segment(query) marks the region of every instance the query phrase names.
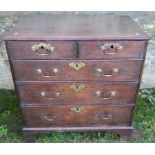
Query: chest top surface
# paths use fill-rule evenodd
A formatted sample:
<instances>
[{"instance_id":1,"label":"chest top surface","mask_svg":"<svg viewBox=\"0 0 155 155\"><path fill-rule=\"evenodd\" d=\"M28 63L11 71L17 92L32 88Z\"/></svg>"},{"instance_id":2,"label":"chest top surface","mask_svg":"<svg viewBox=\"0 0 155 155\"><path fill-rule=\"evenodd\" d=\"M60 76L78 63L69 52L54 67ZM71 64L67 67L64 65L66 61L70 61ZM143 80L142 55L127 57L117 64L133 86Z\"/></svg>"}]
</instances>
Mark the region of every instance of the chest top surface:
<instances>
[{"instance_id":1,"label":"chest top surface","mask_svg":"<svg viewBox=\"0 0 155 155\"><path fill-rule=\"evenodd\" d=\"M43 14L39 15L32 15L24 16L8 33L7 32L3 38L5 40L98 40L109 40L113 39L118 40L148 40L149 36L144 33L141 29L130 17L126 16L101 15L66 15L58 14L54 15L48 14Z\"/></svg>"}]
</instances>

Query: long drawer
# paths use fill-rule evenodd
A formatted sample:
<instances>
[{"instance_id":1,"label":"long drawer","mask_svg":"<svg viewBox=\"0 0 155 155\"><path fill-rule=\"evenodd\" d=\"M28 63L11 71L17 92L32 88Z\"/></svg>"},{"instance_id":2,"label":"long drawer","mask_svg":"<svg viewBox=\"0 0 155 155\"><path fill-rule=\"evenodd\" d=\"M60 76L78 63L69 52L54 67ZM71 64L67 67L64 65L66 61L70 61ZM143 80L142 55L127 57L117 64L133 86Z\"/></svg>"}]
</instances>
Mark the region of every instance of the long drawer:
<instances>
[{"instance_id":1,"label":"long drawer","mask_svg":"<svg viewBox=\"0 0 155 155\"><path fill-rule=\"evenodd\" d=\"M130 124L131 119L131 115L133 108L132 106L62 106L58 107L23 107L22 110L24 117L26 126L29 127L44 127L65 126L101 126L106 125L117 126L124 125L129 126Z\"/></svg>"},{"instance_id":2,"label":"long drawer","mask_svg":"<svg viewBox=\"0 0 155 155\"><path fill-rule=\"evenodd\" d=\"M46 104L60 105L65 104L63 105L72 104L127 104L134 103L135 101L135 95L137 88L137 84L135 83L117 83L113 82L109 83L97 82L99 83L93 82L16 82L19 93L21 103L24 104L37 104L48 105Z\"/></svg>"},{"instance_id":3,"label":"long drawer","mask_svg":"<svg viewBox=\"0 0 155 155\"><path fill-rule=\"evenodd\" d=\"M115 81L138 81L139 78L142 61L138 60L118 61L110 61L103 60L99 61L95 60L79 60L81 61L61 60L58 61L54 60L38 60L34 61L30 60L13 60L12 63L14 69L15 75L15 79L21 81L28 81L26 80L33 81L58 81L58 80L62 81L67 80L67 81L72 80L94 80Z\"/></svg>"}]
</instances>

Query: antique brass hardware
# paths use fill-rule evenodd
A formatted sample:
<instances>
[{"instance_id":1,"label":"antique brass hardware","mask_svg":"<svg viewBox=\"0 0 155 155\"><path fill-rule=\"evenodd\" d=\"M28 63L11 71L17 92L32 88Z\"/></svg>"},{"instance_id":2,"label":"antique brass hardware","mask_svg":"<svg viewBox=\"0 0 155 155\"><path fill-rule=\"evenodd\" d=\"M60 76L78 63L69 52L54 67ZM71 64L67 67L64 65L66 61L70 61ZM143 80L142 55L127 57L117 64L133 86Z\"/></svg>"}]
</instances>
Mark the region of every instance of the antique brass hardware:
<instances>
[{"instance_id":1,"label":"antique brass hardware","mask_svg":"<svg viewBox=\"0 0 155 155\"><path fill-rule=\"evenodd\" d=\"M99 118L103 120L107 120L112 119L112 115L110 113L108 116L104 116L104 114L100 115Z\"/></svg>"},{"instance_id":2,"label":"antique brass hardware","mask_svg":"<svg viewBox=\"0 0 155 155\"><path fill-rule=\"evenodd\" d=\"M55 98L53 97L57 97L61 95L59 92L57 92L53 94L52 93L52 97L49 97L45 91L43 91L40 93L41 97L42 97L46 99L50 99L51 100Z\"/></svg>"},{"instance_id":3,"label":"antique brass hardware","mask_svg":"<svg viewBox=\"0 0 155 155\"><path fill-rule=\"evenodd\" d=\"M104 45L100 46L101 50L103 50L105 54L116 54L118 49L120 50L123 49L123 46L117 43L105 43ZM107 52L106 48L107 49L111 49L109 48L115 49L115 52Z\"/></svg>"},{"instance_id":4,"label":"antique brass hardware","mask_svg":"<svg viewBox=\"0 0 155 155\"><path fill-rule=\"evenodd\" d=\"M36 54L44 56L49 55L54 52L54 46L49 45L51 44L41 43L37 43L39 44L35 44L31 47L31 51L36 53ZM40 49L46 50L46 53L40 53L39 50Z\"/></svg>"},{"instance_id":5,"label":"antique brass hardware","mask_svg":"<svg viewBox=\"0 0 155 155\"><path fill-rule=\"evenodd\" d=\"M85 107L79 106L77 107L71 107L70 109L73 111L77 113L79 113L85 109Z\"/></svg>"},{"instance_id":6,"label":"antique brass hardware","mask_svg":"<svg viewBox=\"0 0 155 155\"><path fill-rule=\"evenodd\" d=\"M50 116L44 115L45 116L41 116L41 119L48 121L53 121L57 119L57 116L55 115Z\"/></svg>"},{"instance_id":7,"label":"antique brass hardware","mask_svg":"<svg viewBox=\"0 0 155 155\"><path fill-rule=\"evenodd\" d=\"M113 76L113 73L118 73L119 71L119 69L117 68L112 69L111 74L104 74L104 72L101 68L97 68L96 71L102 75L104 77L109 77Z\"/></svg>"},{"instance_id":8,"label":"antique brass hardware","mask_svg":"<svg viewBox=\"0 0 155 155\"><path fill-rule=\"evenodd\" d=\"M103 91L102 93L99 89L99 91L96 91L96 96L101 99L104 100L112 99L110 98L116 96L117 92L116 94L116 91L111 91L107 97L103 97Z\"/></svg>"},{"instance_id":9,"label":"antique brass hardware","mask_svg":"<svg viewBox=\"0 0 155 155\"><path fill-rule=\"evenodd\" d=\"M78 92L85 88L85 85L81 84L74 84L70 86L70 88L77 92Z\"/></svg>"},{"instance_id":10,"label":"antique brass hardware","mask_svg":"<svg viewBox=\"0 0 155 155\"><path fill-rule=\"evenodd\" d=\"M84 67L85 67L86 64L82 62L72 62L68 64L69 66L70 67L77 71Z\"/></svg>"},{"instance_id":11,"label":"antique brass hardware","mask_svg":"<svg viewBox=\"0 0 155 155\"><path fill-rule=\"evenodd\" d=\"M52 121L56 119L56 117L51 117L45 116L42 118L48 121Z\"/></svg>"},{"instance_id":12,"label":"antique brass hardware","mask_svg":"<svg viewBox=\"0 0 155 155\"><path fill-rule=\"evenodd\" d=\"M43 77L49 78L50 77L54 76L58 73L58 69L54 68L50 75L44 75L42 69L37 69L38 74L39 74Z\"/></svg>"}]
</instances>

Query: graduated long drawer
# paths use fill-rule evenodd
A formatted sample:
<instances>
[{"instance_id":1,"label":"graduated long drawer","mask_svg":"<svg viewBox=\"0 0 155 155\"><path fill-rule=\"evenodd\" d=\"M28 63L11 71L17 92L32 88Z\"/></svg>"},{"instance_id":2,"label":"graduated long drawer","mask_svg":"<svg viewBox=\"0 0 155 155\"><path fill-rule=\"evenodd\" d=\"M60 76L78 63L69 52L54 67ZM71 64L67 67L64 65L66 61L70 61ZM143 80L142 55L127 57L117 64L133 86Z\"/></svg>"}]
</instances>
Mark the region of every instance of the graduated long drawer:
<instances>
[{"instance_id":1,"label":"graduated long drawer","mask_svg":"<svg viewBox=\"0 0 155 155\"><path fill-rule=\"evenodd\" d=\"M18 81L55 81L84 80L94 80L99 81L97 80L112 81L138 81L139 79L142 62L141 60L120 60L122 61L102 60L99 61L95 60L43 60L34 60L36 61L28 60L13 60L12 63L13 66L15 79Z\"/></svg>"},{"instance_id":2,"label":"graduated long drawer","mask_svg":"<svg viewBox=\"0 0 155 155\"><path fill-rule=\"evenodd\" d=\"M88 104L128 104L133 103L135 102L137 87L137 83L131 82L133 83L124 83L114 82L108 83L110 82L97 82L99 83L93 82L16 82L21 104L38 105L72 105L79 104L77 105Z\"/></svg>"},{"instance_id":3,"label":"graduated long drawer","mask_svg":"<svg viewBox=\"0 0 155 155\"><path fill-rule=\"evenodd\" d=\"M127 126L131 125L131 119L132 115L133 107L132 105L128 106L73 106L69 105L71 106L49 107L23 107L22 110L24 116L25 122L25 126L28 127L52 127L73 126L101 126L105 125L112 126Z\"/></svg>"}]
</instances>

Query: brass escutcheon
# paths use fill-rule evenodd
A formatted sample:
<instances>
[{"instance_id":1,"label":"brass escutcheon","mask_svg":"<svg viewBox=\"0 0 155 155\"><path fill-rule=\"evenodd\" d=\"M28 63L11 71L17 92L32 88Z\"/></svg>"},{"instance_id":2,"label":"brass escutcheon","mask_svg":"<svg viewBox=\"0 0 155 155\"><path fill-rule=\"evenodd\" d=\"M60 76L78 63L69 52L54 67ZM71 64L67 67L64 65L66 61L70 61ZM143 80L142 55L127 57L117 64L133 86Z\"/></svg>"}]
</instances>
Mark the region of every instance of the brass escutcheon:
<instances>
[{"instance_id":1,"label":"brass escutcheon","mask_svg":"<svg viewBox=\"0 0 155 155\"><path fill-rule=\"evenodd\" d=\"M105 43L104 45L100 46L101 50L103 50L105 54L110 55L117 54L117 51L118 49L121 50L123 49L123 46L118 43ZM111 49L109 48L115 49L115 52L107 52L106 49Z\"/></svg>"},{"instance_id":2,"label":"brass escutcheon","mask_svg":"<svg viewBox=\"0 0 155 155\"><path fill-rule=\"evenodd\" d=\"M81 84L74 84L70 86L70 88L77 92L78 92L85 88L85 85Z\"/></svg>"},{"instance_id":3,"label":"brass escutcheon","mask_svg":"<svg viewBox=\"0 0 155 155\"><path fill-rule=\"evenodd\" d=\"M41 43L37 43L39 44L35 44L31 47L31 51L34 52L39 55L44 55L42 56L46 55L44 56L49 55L53 52L54 52L54 46L49 45L51 44ZM47 53L39 53L38 50L40 49L44 49L48 51Z\"/></svg>"},{"instance_id":4,"label":"brass escutcheon","mask_svg":"<svg viewBox=\"0 0 155 155\"><path fill-rule=\"evenodd\" d=\"M122 49L123 49L123 46L118 43L105 43L104 45L100 46L102 50L105 50L109 48Z\"/></svg>"},{"instance_id":5,"label":"brass escutcheon","mask_svg":"<svg viewBox=\"0 0 155 155\"><path fill-rule=\"evenodd\" d=\"M69 66L70 67L77 71L84 67L85 67L86 64L82 62L72 62L68 64Z\"/></svg>"},{"instance_id":6,"label":"brass escutcheon","mask_svg":"<svg viewBox=\"0 0 155 155\"><path fill-rule=\"evenodd\" d=\"M85 107L81 107L83 106L79 107L71 107L70 109L75 112L78 113L79 113L85 109Z\"/></svg>"}]
</instances>

